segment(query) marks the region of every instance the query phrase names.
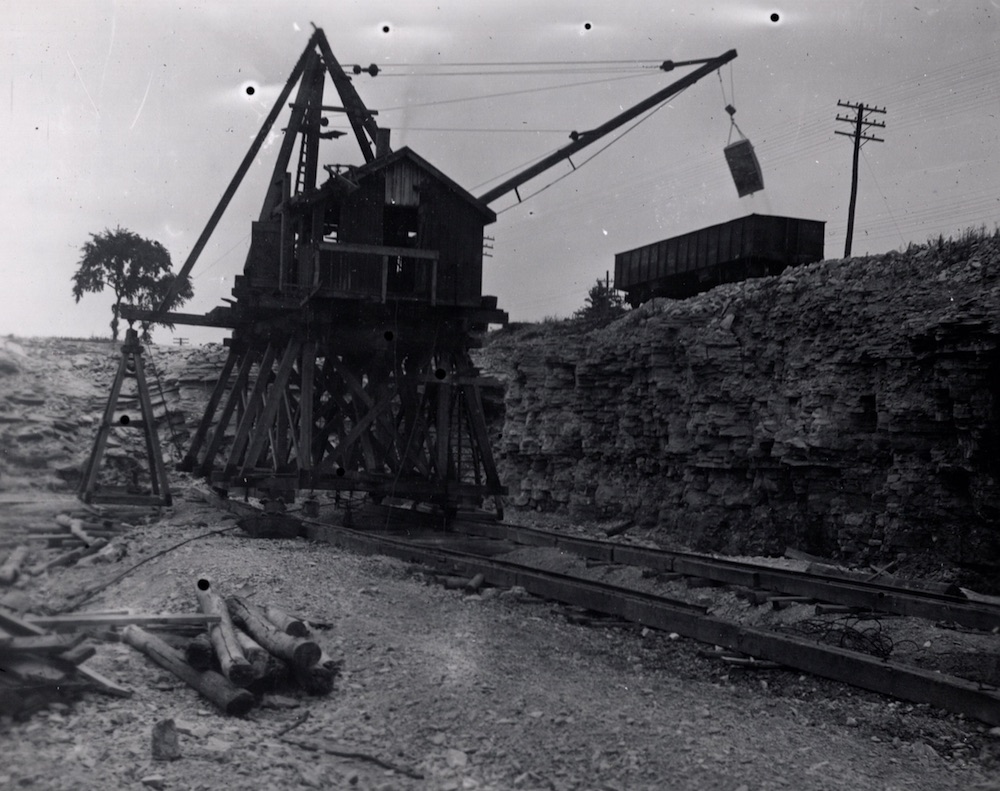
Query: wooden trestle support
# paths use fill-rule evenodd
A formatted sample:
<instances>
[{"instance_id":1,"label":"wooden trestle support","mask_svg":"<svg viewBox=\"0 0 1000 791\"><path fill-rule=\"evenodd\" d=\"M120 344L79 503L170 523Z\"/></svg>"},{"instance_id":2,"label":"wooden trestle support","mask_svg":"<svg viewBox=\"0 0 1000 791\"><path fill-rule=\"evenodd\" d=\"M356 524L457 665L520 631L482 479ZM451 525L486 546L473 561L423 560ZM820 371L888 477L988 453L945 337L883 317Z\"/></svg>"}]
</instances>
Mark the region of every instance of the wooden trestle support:
<instances>
[{"instance_id":1,"label":"wooden trestle support","mask_svg":"<svg viewBox=\"0 0 1000 791\"><path fill-rule=\"evenodd\" d=\"M346 330L327 332L321 340L300 332L249 341L232 340L228 357L180 469L202 475L218 488L256 490L289 503L300 489L366 492L376 501L389 497L433 503L451 511L460 506L480 507L488 497L501 517L504 490L492 457L481 392L485 380L476 374L461 333L429 343L409 345L391 330L383 330L377 343L360 342L362 335L375 342L375 331Z\"/></svg>"},{"instance_id":2,"label":"wooden trestle support","mask_svg":"<svg viewBox=\"0 0 1000 791\"><path fill-rule=\"evenodd\" d=\"M136 331L129 327L121 351L121 358L90 456L86 463L78 492L81 499L88 503L165 506L172 504L169 485L159 443L156 423L143 364L143 350ZM99 481L102 462L112 430L118 428L132 431L142 430L148 467L143 476L149 479L140 481L136 470L136 479L130 484L108 486ZM123 403L139 409L139 419L132 418L127 411L115 418ZM127 381L134 381L134 393L122 393ZM144 489L148 481L149 490Z\"/></svg>"}]
</instances>

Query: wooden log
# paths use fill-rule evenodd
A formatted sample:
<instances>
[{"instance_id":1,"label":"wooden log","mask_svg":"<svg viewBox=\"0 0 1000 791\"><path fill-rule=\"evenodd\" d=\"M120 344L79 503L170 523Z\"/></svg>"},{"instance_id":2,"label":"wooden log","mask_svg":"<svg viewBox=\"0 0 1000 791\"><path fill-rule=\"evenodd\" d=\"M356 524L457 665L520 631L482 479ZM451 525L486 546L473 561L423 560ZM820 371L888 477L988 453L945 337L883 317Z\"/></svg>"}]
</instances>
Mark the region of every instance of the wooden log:
<instances>
[{"instance_id":1,"label":"wooden log","mask_svg":"<svg viewBox=\"0 0 1000 791\"><path fill-rule=\"evenodd\" d=\"M74 665L79 665L96 654L97 649L94 645L87 643L82 643L58 655L58 657L61 661L68 662ZM80 637L85 637L81 633Z\"/></svg>"},{"instance_id":2,"label":"wooden log","mask_svg":"<svg viewBox=\"0 0 1000 791\"><path fill-rule=\"evenodd\" d=\"M72 517L67 514L59 514L55 520L58 525L67 531L66 535L71 535L82 541L86 544L90 544L97 536L90 533L91 524L85 523L83 519Z\"/></svg>"},{"instance_id":3,"label":"wooden log","mask_svg":"<svg viewBox=\"0 0 1000 791\"><path fill-rule=\"evenodd\" d=\"M196 593L202 613L219 616L219 623L210 627L209 636L223 675L238 686L244 687L254 681L254 671L241 649L225 601L211 589L208 580L202 579L197 582Z\"/></svg>"},{"instance_id":4,"label":"wooden log","mask_svg":"<svg viewBox=\"0 0 1000 791\"><path fill-rule=\"evenodd\" d=\"M161 667L170 671L212 702L228 715L243 716L254 706L255 700L252 694L246 690L236 686L221 674L211 670L197 671L185 662L182 655L155 636L134 625L128 625L123 631L124 641L144 654Z\"/></svg>"},{"instance_id":5,"label":"wooden log","mask_svg":"<svg viewBox=\"0 0 1000 791\"><path fill-rule=\"evenodd\" d=\"M794 604L805 604L815 602L815 598L807 596L779 595L773 595L768 597L768 601L774 610L779 610L784 609Z\"/></svg>"},{"instance_id":6,"label":"wooden log","mask_svg":"<svg viewBox=\"0 0 1000 791\"><path fill-rule=\"evenodd\" d=\"M94 543L98 536L92 534L85 528L83 520L77 519L72 519L70 527L70 533L82 541L87 545Z\"/></svg>"},{"instance_id":7,"label":"wooden log","mask_svg":"<svg viewBox=\"0 0 1000 791\"><path fill-rule=\"evenodd\" d=\"M268 620L273 624L281 631L289 635L296 637L306 637L310 634L308 629L301 619L297 619L278 608L271 605L265 605L264 609L264 613Z\"/></svg>"},{"instance_id":8,"label":"wooden log","mask_svg":"<svg viewBox=\"0 0 1000 791\"><path fill-rule=\"evenodd\" d=\"M59 655L72 649L87 638L81 633L76 635L54 635L8 636L0 637L0 655L7 653L28 652L39 654Z\"/></svg>"},{"instance_id":9,"label":"wooden log","mask_svg":"<svg viewBox=\"0 0 1000 791\"><path fill-rule=\"evenodd\" d=\"M55 518L56 523L67 531L72 532L74 523L81 526L90 536L99 536L104 533L111 533L117 535L123 534L125 528L121 525L116 523L109 519L99 521L87 520L66 514L60 514Z\"/></svg>"},{"instance_id":10,"label":"wooden log","mask_svg":"<svg viewBox=\"0 0 1000 791\"><path fill-rule=\"evenodd\" d=\"M339 665L323 652L318 663L308 668L294 668L295 679L299 686L308 694L314 696L323 696L328 694L333 690L336 678L339 674Z\"/></svg>"},{"instance_id":11,"label":"wooden log","mask_svg":"<svg viewBox=\"0 0 1000 791\"><path fill-rule=\"evenodd\" d=\"M46 548L53 549L72 549L85 547L87 544L78 538L67 533L59 536L51 536L47 537Z\"/></svg>"},{"instance_id":12,"label":"wooden log","mask_svg":"<svg viewBox=\"0 0 1000 791\"><path fill-rule=\"evenodd\" d=\"M36 576L58 566L66 566L75 564L77 561L84 557L97 552L104 548L108 543L106 539L97 539L88 546L77 548L46 562L41 563L27 569L27 573Z\"/></svg>"},{"instance_id":13,"label":"wooden log","mask_svg":"<svg viewBox=\"0 0 1000 791\"><path fill-rule=\"evenodd\" d=\"M630 520L624 520L608 527L604 530L606 537L612 537L624 534L626 532L634 526L634 521Z\"/></svg>"},{"instance_id":14,"label":"wooden log","mask_svg":"<svg viewBox=\"0 0 1000 791\"><path fill-rule=\"evenodd\" d=\"M332 692L336 679L339 675L344 662L334 658L327 652L326 648L320 645L321 651L320 657L316 664L306 669L295 669L294 674L298 685L308 694L314 696L323 696ZM313 632L309 631L310 638L314 638Z\"/></svg>"},{"instance_id":15,"label":"wooden log","mask_svg":"<svg viewBox=\"0 0 1000 791\"><path fill-rule=\"evenodd\" d=\"M254 672L255 682L254 690L259 686L274 686L286 679L287 675L287 666L242 630L238 628L235 631L237 639Z\"/></svg>"},{"instance_id":16,"label":"wooden log","mask_svg":"<svg viewBox=\"0 0 1000 791\"><path fill-rule=\"evenodd\" d=\"M485 582L485 577L483 573L478 573L470 579L465 587L466 591L470 593L475 593L482 587Z\"/></svg>"},{"instance_id":17,"label":"wooden log","mask_svg":"<svg viewBox=\"0 0 1000 791\"><path fill-rule=\"evenodd\" d=\"M24 545L19 545L13 550L0 567L0 584L5 585L11 585L15 583L20 575L22 565L28 556L29 548Z\"/></svg>"},{"instance_id":18,"label":"wooden log","mask_svg":"<svg viewBox=\"0 0 1000 791\"><path fill-rule=\"evenodd\" d=\"M185 657L186 661L196 670L206 670L211 668L213 664L215 655L209 635L206 631L189 640L184 649Z\"/></svg>"},{"instance_id":19,"label":"wooden log","mask_svg":"<svg viewBox=\"0 0 1000 791\"><path fill-rule=\"evenodd\" d=\"M133 694L131 690L116 683L97 671L85 666L78 666L76 669L76 674L84 678L99 691L111 696L122 698L129 698Z\"/></svg>"},{"instance_id":20,"label":"wooden log","mask_svg":"<svg viewBox=\"0 0 1000 791\"><path fill-rule=\"evenodd\" d=\"M201 613L181 614L164 613L160 614L87 612L51 616L29 616L26 620L37 626L55 630L102 626L111 626L138 625L147 626L162 625L176 629L181 626L194 625L201 628L219 622L219 616Z\"/></svg>"},{"instance_id":21,"label":"wooden log","mask_svg":"<svg viewBox=\"0 0 1000 791\"><path fill-rule=\"evenodd\" d=\"M260 644L273 655L290 663L295 667L304 669L310 667L318 662L322 653L320 647L314 642L305 638L294 637L278 630L258 607L238 597L229 597L226 602L232 618Z\"/></svg>"}]
</instances>

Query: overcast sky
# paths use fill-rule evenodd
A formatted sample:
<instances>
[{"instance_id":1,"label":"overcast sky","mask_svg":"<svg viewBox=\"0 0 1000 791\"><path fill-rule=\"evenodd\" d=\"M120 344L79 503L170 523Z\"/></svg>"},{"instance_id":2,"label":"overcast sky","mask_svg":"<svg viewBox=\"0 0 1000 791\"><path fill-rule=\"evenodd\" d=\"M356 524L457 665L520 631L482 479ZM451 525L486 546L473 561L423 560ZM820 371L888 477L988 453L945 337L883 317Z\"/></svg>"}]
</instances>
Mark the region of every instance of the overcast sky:
<instances>
[{"instance_id":1,"label":"overcast sky","mask_svg":"<svg viewBox=\"0 0 1000 791\"><path fill-rule=\"evenodd\" d=\"M882 252L1000 220L1000 3L990 0L795 0L767 3L739 0L627 1L619 0L365 0L173 0L3 0L0 6L0 118L4 227L0 248L0 334L102 336L108 333L110 298L91 294L75 305L70 282L89 234L120 226L165 244L179 270L311 35L311 22L323 28L341 64L379 64L380 75L355 77L357 90L399 147L407 145L477 195L501 176L567 143L569 131L595 127L689 71L666 74L654 67L664 60L710 58L736 48L736 60L690 88L587 162L611 137L574 157L578 172L560 165L520 190L523 198L560 179L519 206L512 197L498 199L484 287L516 321L568 315L583 304L588 288L612 266L615 252L755 212L825 220L827 259L843 256L852 152L838 100L885 107L883 140L863 146L853 254ZM233 277L240 272L278 144L272 135L193 272L196 296L183 310L204 313L230 295ZM766 189L739 199L722 154L727 141L738 139L723 108L736 106L735 121L757 150ZM361 157L350 135L325 145L324 162L357 163ZM179 326L174 334L196 341L222 338L215 331Z\"/></svg>"}]
</instances>

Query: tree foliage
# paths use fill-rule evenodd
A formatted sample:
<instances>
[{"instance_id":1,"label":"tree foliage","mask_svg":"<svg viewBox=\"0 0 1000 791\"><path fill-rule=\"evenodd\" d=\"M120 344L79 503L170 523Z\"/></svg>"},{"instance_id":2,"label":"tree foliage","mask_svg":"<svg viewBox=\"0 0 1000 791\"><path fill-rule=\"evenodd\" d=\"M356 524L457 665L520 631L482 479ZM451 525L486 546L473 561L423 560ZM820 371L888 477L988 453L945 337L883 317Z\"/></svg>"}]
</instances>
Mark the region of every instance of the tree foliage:
<instances>
[{"instance_id":1,"label":"tree foliage","mask_svg":"<svg viewBox=\"0 0 1000 791\"><path fill-rule=\"evenodd\" d=\"M615 289L605 280L597 279L595 285L590 288L584 307L574 312L574 318L589 324L599 325L603 326L624 314L627 310L622 294Z\"/></svg>"},{"instance_id":2,"label":"tree foliage","mask_svg":"<svg viewBox=\"0 0 1000 791\"><path fill-rule=\"evenodd\" d=\"M177 276L171 271L171 258L165 247L156 241L146 239L128 230L117 227L114 231L107 229L99 234L91 234L91 239L83 245L79 266L73 277L73 294L77 302L87 293L98 293L109 287L115 298L112 308L113 317L111 323L112 339L117 341L121 306L125 302L141 308L150 309L157 307L170 292ZM172 309L182 304L193 295L191 281L186 277L166 307ZM143 337L148 339L148 329L143 327Z\"/></svg>"}]
</instances>

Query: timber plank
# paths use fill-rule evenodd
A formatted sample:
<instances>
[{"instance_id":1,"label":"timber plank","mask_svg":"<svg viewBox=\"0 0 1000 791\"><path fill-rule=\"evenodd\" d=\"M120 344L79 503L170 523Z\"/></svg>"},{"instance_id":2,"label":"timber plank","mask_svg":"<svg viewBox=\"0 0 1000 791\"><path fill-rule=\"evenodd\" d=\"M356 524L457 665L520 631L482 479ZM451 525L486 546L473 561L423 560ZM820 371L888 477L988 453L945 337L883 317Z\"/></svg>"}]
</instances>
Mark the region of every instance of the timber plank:
<instances>
[{"instance_id":1,"label":"timber plank","mask_svg":"<svg viewBox=\"0 0 1000 791\"><path fill-rule=\"evenodd\" d=\"M78 613L52 616L30 616L27 623L40 627L44 627L56 630L81 628L93 626L123 626L131 624L138 625L207 625L220 623L219 615L200 613L168 614L125 614L103 613Z\"/></svg>"}]
</instances>

